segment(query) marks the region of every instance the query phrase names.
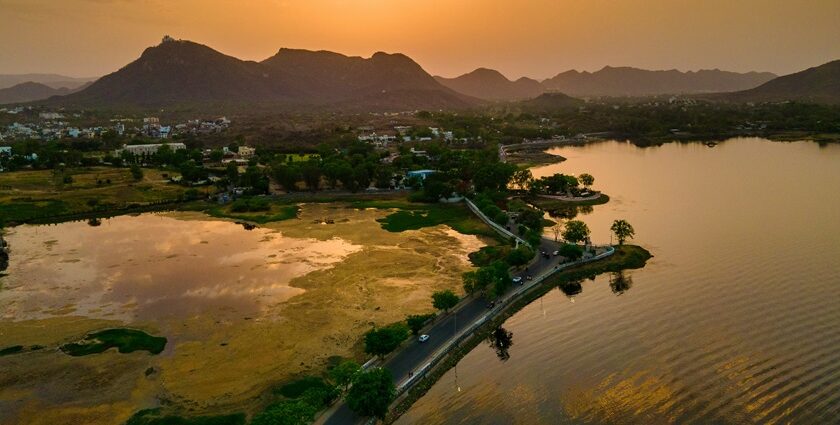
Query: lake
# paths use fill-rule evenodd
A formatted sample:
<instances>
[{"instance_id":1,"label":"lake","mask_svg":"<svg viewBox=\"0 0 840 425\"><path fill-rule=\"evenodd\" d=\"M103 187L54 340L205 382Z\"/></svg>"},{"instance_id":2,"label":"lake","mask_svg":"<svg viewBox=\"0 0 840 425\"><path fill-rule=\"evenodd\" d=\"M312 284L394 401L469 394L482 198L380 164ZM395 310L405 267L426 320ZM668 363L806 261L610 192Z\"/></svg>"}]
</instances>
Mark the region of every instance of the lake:
<instances>
[{"instance_id":1,"label":"lake","mask_svg":"<svg viewBox=\"0 0 840 425\"><path fill-rule=\"evenodd\" d=\"M24 352L0 357L0 424L124 424L134 412L163 405L199 413L251 411L261 408L261 395L299 375L321 373L331 356L360 357L359 338L373 326L403 320L406 315L432 312L431 292L460 287L462 273L472 268L467 255L485 245L477 236L463 235L443 225L396 233L385 231L379 221L392 210L352 208L343 204L301 204L298 217L248 230L242 225L196 213L164 213L114 217L91 227L86 221L40 226L27 225L4 229L10 248L9 268L0 280L0 350L18 345L28 347ZM145 352L121 353L112 351L74 358L57 349L63 344L78 341L88 333L114 327L132 327L169 340L159 356Z\"/></svg>"},{"instance_id":2,"label":"lake","mask_svg":"<svg viewBox=\"0 0 840 425\"><path fill-rule=\"evenodd\" d=\"M615 141L551 149L568 161L531 170L536 177L558 173L595 175L595 187L611 196L610 202L578 215L592 230L594 243L610 243L609 225L614 219L625 218L636 228L636 242L656 255L645 268L584 281L582 293L570 297L555 289L511 317L503 326L513 337L508 350L495 349L486 341L467 355L397 422L401 424L578 424L837 423L840 412L840 146L807 142L781 143L758 139L731 139L711 148L699 143L672 143L646 149Z\"/></svg>"}]
</instances>

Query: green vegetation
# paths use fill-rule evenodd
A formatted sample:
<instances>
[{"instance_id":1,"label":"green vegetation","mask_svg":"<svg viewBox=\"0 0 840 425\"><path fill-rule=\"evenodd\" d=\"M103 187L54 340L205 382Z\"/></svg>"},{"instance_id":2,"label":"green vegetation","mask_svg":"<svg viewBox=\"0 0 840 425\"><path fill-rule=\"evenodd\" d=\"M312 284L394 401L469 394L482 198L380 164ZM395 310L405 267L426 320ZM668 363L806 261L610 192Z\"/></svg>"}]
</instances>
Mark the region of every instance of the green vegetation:
<instances>
[{"instance_id":1,"label":"green vegetation","mask_svg":"<svg viewBox=\"0 0 840 425\"><path fill-rule=\"evenodd\" d=\"M381 368L376 368L363 372L357 375L346 397L347 403L351 410L362 416L379 418L383 419L388 412L388 408L396 395L396 391L392 376L388 370Z\"/></svg>"},{"instance_id":2,"label":"green vegetation","mask_svg":"<svg viewBox=\"0 0 840 425\"><path fill-rule=\"evenodd\" d=\"M245 425L246 418L244 413L238 413L225 415L211 416L207 416L185 417L169 415L162 415L162 408L155 408L142 410L137 412L127 421L125 425Z\"/></svg>"},{"instance_id":3,"label":"green vegetation","mask_svg":"<svg viewBox=\"0 0 840 425\"><path fill-rule=\"evenodd\" d=\"M418 335L420 330L432 319L435 317L435 314L427 314L423 315L410 315L406 317L406 323L408 327L411 331L413 335Z\"/></svg>"},{"instance_id":4,"label":"green vegetation","mask_svg":"<svg viewBox=\"0 0 840 425\"><path fill-rule=\"evenodd\" d=\"M625 220L621 219L619 220L615 220L611 226L611 230L616 236L620 245L623 245L627 238L632 238L636 234L632 226Z\"/></svg>"},{"instance_id":5,"label":"green vegetation","mask_svg":"<svg viewBox=\"0 0 840 425\"><path fill-rule=\"evenodd\" d=\"M0 173L0 220L9 223L18 223L38 221L49 218L60 218L83 214L104 214L108 212L187 200L187 188L170 183L160 171L145 169L142 181L135 181L128 170L123 168L95 167L44 170L30 170Z\"/></svg>"},{"instance_id":6,"label":"green vegetation","mask_svg":"<svg viewBox=\"0 0 840 425\"><path fill-rule=\"evenodd\" d=\"M400 323L396 323L378 329L374 328L365 333L364 340L365 352L372 355L383 357L398 347L402 342L408 338L409 334L409 328L404 324Z\"/></svg>"},{"instance_id":7,"label":"green vegetation","mask_svg":"<svg viewBox=\"0 0 840 425\"><path fill-rule=\"evenodd\" d=\"M262 224L286 220L296 218L299 212L299 207L296 205L284 205L280 203L269 203L267 209L263 210L266 214L245 214L233 211L233 205L223 206L213 206L203 211L211 216L221 218L229 218Z\"/></svg>"},{"instance_id":8,"label":"green vegetation","mask_svg":"<svg viewBox=\"0 0 840 425\"><path fill-rule=\"evenodd\" d=\"M345 360L340 363L329 370L329 376L336 386L340 388L345 392L359 373L360 373L361 369L360 365L354 361L350 360Z\"/></svg>"},{"instance_id":9,"label":"green vegetation","mask_svg":"<svg viewBox=\"0 0 840 425\"><path fill-rule=\"evenodd\" d=\"M616 253L610 257L597 261L562 270L530 290L521 297L511 303L498 315L489 320L479 329L454 350L421 380L409 390L407 394L389 413L383 422L387 424L392 424L435 384L440 377L453 367L467 354L480 344L491 338L491 334L501 327L508 318L523 308L555 288L570 282L584 278L610 272L618 273L624 270L642 268L652 256L648 251L640 247L631 245L624 245L616 248Z\"/></svg>"},{"instance_id":10,"label":"green vegetation","mask_svg":"<svg viewBox=\"0 0 840 425\"><path fill-rule=\"evenodd\" d=\"M446 225L463 234L490 236L495 237L495 233L476 217L463 205L431 204L408 204L404 203L397 206L404 209L393 213L379 220L382 224L382 228L391 232L400 232L408 230L416 230L426 227L441 225Z\"/></svg>"},{"instance_id":11,"label":"green vegetation","mask_svg":"<svg viewBox=\"0 0 840 425\"><path fill-rule=\"evenodd\" d=\"M116 328L92 333L87 335L83 340L79 342L62 345L60 349L65 353L72 356L80 356L101 353L111 348L117 348L120 353L130 353L136 351L147 351L153 354L158 354L162 352L167 342L166 337L157 337L149 335L142 331L131 329Z\"/></svg>"},{"instance_id":12,"label":"green vegetation","mask_svg":"<svg viewBox=\"0 0 840 425\"><path fill-rule=\"evenodd\" d=\"M482 267L477 270L464 273L463 278L464 289L468 294L472 294L482 292L490 299L494 299L503 294L509 287L511 283L511 278L508 264L501 261L496 261L490 265Z\"/></svg>"},{"instance_id":13,"label":"green vegetation","mask_svg":"<svg viewBox=\"0 0 840 425\"><path fill-rule=\"evenodd\" d=\"M235 213L248 212L252 212L269 211L271 207L269 200L264 198L253 197L247 198L236 199L230 207L230 211Z\"/></svg>"},{"instance_id":14,"label":"green vegetation","mask_svg":"<svg viewBox=\"0 0 840 425\"><path fill-rule=\"evenodd\" d=\"M490 246L481 247L478 251L473 252L468 255L472 264L477 267L481 267L489 265L498 260L506 260L513 248L509 245L494 245Z\"/></svg>"},{"instance_id":15,"label":"green vegetation","mask_svg":"<svg viewBox=\"0 0 840 425\"><path fill-rule=\"evenodd\" d=\"M22 352L24 348L22 345L13 345L15 346L11 346L1 349L0 350L0 356L15 354Z\"/></svg>"},{"instance_id":16,"label":"green vegetation","mask_svg":"<svg viewBox=\"0 0 840 425\"><path fill-rule=\"evenodd\" d=\"M438 291L432 294L432 303L433 307L439 310L446 312L451 308L455 307L461 299L451 290L441 290L443 291Z\"/></svg>"},{"instance_id":17,"label":"green vegetation","mask_svg":"<svg viewBox=\"0 0 840 425\"><path fill-rule=\"evenodd\" d=\"M583 255L583 248L577 245L571 244L563 244L559 250L559 254L565 258L571 260L576 260L580 259Z\"/></svg>"},{"instance_id":18,"label":"green vegetation","mask_svg":"<svg viewBox=\"0 0 840 425\"><path fill-rule=\"evenodd\" d=\"M590 231L586 223L576 220L571 220L565 223L565 228L562 233L563 238L567 241L575 243L583 242L590 236Z\"/></svg>"}]
</instances>

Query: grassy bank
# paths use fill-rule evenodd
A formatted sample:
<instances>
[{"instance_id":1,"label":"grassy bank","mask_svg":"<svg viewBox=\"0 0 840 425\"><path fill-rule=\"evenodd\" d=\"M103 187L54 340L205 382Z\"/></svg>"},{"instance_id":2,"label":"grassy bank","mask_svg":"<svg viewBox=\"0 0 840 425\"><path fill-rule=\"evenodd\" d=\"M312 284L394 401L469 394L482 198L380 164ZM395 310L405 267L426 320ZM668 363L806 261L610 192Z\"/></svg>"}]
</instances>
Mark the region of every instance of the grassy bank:
<instances>
[{"instance_id":1,"label":"grassy bank","mask_svg":"<svg viewBox=\"0 0 840 425\"><path fill-rule=\"evenodd\" d=\"M500 326L510 317L532 302L540 298L554 288L574 281L608 272L618 272L623 270L643 268L652 255L646 249L633 245L616 246L616 253L608 258L561 271L534 288L512 303L498 315L486 323L454 350L407 393L405 397L398 401L393 407L383 423L392 424L432 387L446 372L457 364L463 357L487 338L493 330Z\"/></svg>"},{"instance_id":2,"label":"grassy bank","mask_svg":"<svg viewBox=\"0 0 840 425\"><path fill-rule=\"evenodd\" d=\"M544 210L550 211L564 209L581 206L592 206L605 204L610 201L610 197L604 193L598 198L593 200L579 201L564 201L536 196L527 198L528 202Z\"/></svg>"},{"instance_id":3,"label":"grassy bank","mask_svg":"<svg viewBox=\"0 0 840 425\"><path fill-rule=\"evenodd\" d=\"M140 410L136 413L127 421L125 425L245 425L246 418L244 413L238 413L225 415L185 417L170 415L162 415L162 411L160 408Z\"/></svg>"},{"instance_id":4,"label":"grassy bank","mask_svg":"<svg viewBox=\"0 0 840 425\"><path fill-rule=\"evenodd\" d=\"M104 167L86 167L66 170L35 170L0 173L0 221L7 223L17 223L42 221L54 217L98 214L155 204L171 202L183 198L187 188L169 183L167 177L160 170L144 169L142 180L135 181L128 169Z\"/></svg>"},{"instance_id":5,"label":"grassy bank","mask_svg":"<svg viewBox=\"0 0 840 425\"><path fill-rule=\"evenodd\" d=\"M130 353L136 351L147 351L153 354L158 354L162 352L167 342L166 337L156 337L139 330L118 328L116 329L109 329L89 334L80 342L65 344L60 347L61 351L72 356L82 356L101 353L111 348L117 348L120 353Z\"/></svg>"}]
</instances>

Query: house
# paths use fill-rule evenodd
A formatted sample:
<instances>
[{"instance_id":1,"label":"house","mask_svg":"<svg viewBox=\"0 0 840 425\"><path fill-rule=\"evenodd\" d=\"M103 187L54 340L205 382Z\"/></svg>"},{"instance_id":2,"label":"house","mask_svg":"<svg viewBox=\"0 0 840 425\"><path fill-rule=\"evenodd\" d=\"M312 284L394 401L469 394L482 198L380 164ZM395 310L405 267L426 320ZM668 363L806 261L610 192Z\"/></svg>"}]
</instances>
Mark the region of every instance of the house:
<instances>
[{"instance_id":1,"label":"house","mask_svg":"<svg viewBox=\"0 0 840 425\"><path fill-rule=\"evenodd\" d=\"M257 150L253 147L245 146L239 146L238 149L238 154L241 158L248 159L254 156Z\"/></svg>"},{"instance_id":2,"label":"house","mask_svg":"<svg viewBox=\"0 0 840 425\"><path fill-rule=\"evenodd\" d=\"M408 178L417 177L421 179L421 180L425 180L428 176L433 174L437 172L437 170L424 169L422 170L407 171L406 176Z\"/></svg>"},{"instance_id":3,"label":"house","mask_svg":"<svg viewBox=\"0 0 840 425\"><path fill-rule=\"evenodd\" d=\"M123 151L133 155L153 155L163 146L168 146L173 151L186 149L185 143L164 143L162 144L151 144L129 145L123 145L123 148L115 151L115 156L120 156Z\"/></svg>"}]
</instances>

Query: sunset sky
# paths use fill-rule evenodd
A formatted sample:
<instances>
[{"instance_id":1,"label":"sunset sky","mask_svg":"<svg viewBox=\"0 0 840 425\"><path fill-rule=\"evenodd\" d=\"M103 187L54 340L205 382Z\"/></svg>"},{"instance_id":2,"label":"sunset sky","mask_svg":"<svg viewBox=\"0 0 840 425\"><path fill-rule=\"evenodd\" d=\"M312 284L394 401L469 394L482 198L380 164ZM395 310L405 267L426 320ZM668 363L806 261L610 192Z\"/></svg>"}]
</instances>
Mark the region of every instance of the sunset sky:
<instances>
[{"instance_id":1,"label":"sunset sky","mask_svg":"<svg viewBox=\"0 0 840 425\"><path fill-rule=\"evenodd\" d=\"M759 70L785 74L840 58L840 0L342 0L0 0L0 73L53 72L76 76L99 76L113 71L137 58L144 48L157 44L164 34L201 43L242 59L263 60L282 47L331 50L350 55L368 56L377 51L407 53L433 75L455 76L483 66L497 69L513 79L522 76L545 78L569 69L594 71L606 65L685 70L716 68L738 71Z\"/></svg>"}]
</instances>

